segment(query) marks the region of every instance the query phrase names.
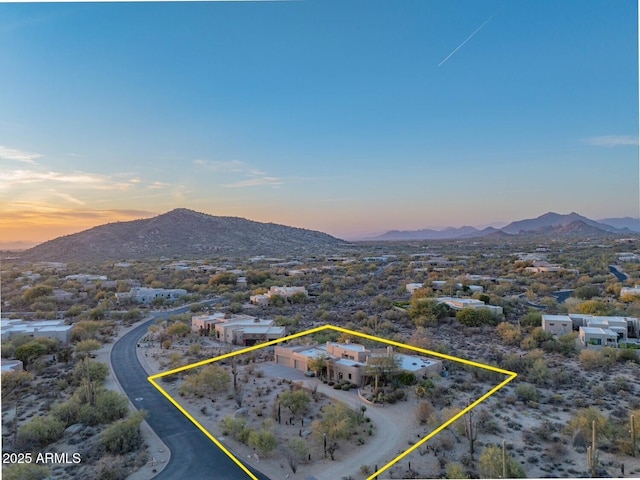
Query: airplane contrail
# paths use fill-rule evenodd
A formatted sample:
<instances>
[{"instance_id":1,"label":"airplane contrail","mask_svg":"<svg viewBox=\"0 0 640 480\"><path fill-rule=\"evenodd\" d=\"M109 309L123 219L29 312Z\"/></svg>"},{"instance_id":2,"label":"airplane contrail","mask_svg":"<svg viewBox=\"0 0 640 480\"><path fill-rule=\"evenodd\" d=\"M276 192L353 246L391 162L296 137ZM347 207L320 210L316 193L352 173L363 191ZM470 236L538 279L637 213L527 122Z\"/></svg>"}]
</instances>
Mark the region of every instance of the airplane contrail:
<instances>
[{"instance_id":1,"label":"airplane contrail","mask_svg":"<svg viewBox=\"0 0 640 480\"><path fill-rule=\"evenodd\" d=\"M495 14L495 13L492 15L487 19L472 33L456 48L445 58L438 64L438 68L439 67L443 64L451 57L461 48L476 34L492 19Z\"/></svg>"}]
</instances>

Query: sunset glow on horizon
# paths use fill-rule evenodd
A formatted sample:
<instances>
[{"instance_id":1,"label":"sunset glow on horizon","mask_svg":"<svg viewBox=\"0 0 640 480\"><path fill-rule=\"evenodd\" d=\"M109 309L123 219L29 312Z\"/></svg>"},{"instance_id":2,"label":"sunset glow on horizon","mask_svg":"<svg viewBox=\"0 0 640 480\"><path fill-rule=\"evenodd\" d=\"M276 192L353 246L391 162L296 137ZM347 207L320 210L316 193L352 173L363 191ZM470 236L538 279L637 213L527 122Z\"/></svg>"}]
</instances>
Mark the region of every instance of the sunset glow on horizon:
<instances>
[{"instance_id":1,"label":"sunset glow on horizon","mask_svg":"<svg viewBox=\"0 0 640 480\"><path fill-rule=\"evenodd\" d=\"M528 0L516 3L493 0L451 2L404 0L400 3L379 0L295 2L0 4L0 72L0 125L0 248L20 248L108 223L148 218L179 208L322 231L343 239L365 238L391 230L497 225L549 212L575 212L593 219L640 215L638 127L638 2Z\"/></svg>"}]
</instances>

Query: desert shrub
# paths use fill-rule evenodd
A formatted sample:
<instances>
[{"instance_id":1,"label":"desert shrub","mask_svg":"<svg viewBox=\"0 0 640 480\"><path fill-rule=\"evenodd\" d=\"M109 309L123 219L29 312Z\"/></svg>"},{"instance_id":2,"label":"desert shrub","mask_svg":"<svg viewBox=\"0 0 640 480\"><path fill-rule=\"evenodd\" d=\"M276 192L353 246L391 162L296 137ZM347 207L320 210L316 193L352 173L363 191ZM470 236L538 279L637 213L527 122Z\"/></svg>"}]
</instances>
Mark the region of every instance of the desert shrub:
<instances>
[{"instance_id":1,"label":"desert shrub","mask_svg":"<svg viewBox=\"0 0 640 480\"><path fill-rule=\"evenodd\" d=\"M635 362L636 363L640 363L640 357L637 351L632 349L626 348L621 348L616 351L616 361L622 363L629 361Z\"/></svg>"},{"instance_id":2,"label":"desert shrub","mask_svg":"<svg viewBox=\"0 0 640 480\"><path fill-rule=\"evenodd\" d=\"M602 369L606 371L613 364L613 360L611 356L605 355L605 352L595 350L587 349L580 352L579 360L583 367L587 370Z\"/></svg>"},{"instance_id":3,"label":"desert shrub","mask_svg":"<svg viewBox=\"0 0 640 480\"><path fill-rule=\"evenodd\" d=\"M465 326L475 327L485 325L495 325L497 321L496 317L493 313L486 309L480 309L464 308L456 313L456 319Z\"/></svg>"},{"instance_id":4,"label":"desert shrub","mask_svg":"<svg viewBox=\"0 0 640 480\"><path fill-rule=\"evenodd\" d=\"M2 467L2 478L5 480L43 480L50 477L50 469L46 466L33 463L26 463L22 464L13 464Z\"/></svg>"},{"instance_id":5,"label":"desert shrub","mask_svg":"<svg viewBox=\"0 0 640 480\"><path fill-rule=\"evenodd\" d=\"M128 401L126 396L114 391L103 389L96 391L94 404L85 404L80 406L78 413L78 421L85 424L92 425L111 423L115 420L122 418L128 413Z\"/></svg>"},{"instance_id":6,"label":"desert shrub","mask_svg":"<svg viewBox=\"0 0 640 480\"><path fill-rule=\"evenodd\" d=\"M538 390L534 385L526 383L520 383L516 388L515 393L518 399L525 403L534 402L538 402L540 398L540 394Z\"/></svg>"},{"instance_id":7,"label":"desert shrub","mask_svg":"<svg viewBox=\"0 0 640 480\"><path fill-rule=\"evenodd\" d=\"M421 401L416 407L415 412L416 420L421 424L425 424L434 413L435 411L434 407L431 402L427 401Z\"/></svg>"},{"instance_id":8,"label":"desert shrub","mask_svg":"<svg viewBox=\"0 0 640 480\"><path fill-rule=\"evenodd\" d=\"M552 333L545 331L540 327L535 327L532 331L527 337L525 337L521 343L521 348L528 350L531 350L537 348L545 348L545 346L550 349L549 344L555 342L555 340Z\"/></svg>"},{"instance_id":9,"label":"desert shrub","mask_svg":"<svg viewBox=\"0 0 640 480\"><path fill-rule=\"evenodd\" d=\"M64 431L65 427L64 423L57 418L51 415L40 417L36 417L23 426L18 429L18 443L25 447L42 447L50 444L60 439Z\"/></svg>"},{"instance_id":10,"label":"desert shrub","mask_svg":"<svg viewBox=\"0 0 640 480\"><path fill-rule=\"evenodd\" d=\"M551 370L548 368L546 360L543 358L536 358L531 364L527 370L526 376L529 381L538 386L545 386L549 381L551 377Z\"/></svg>"},{"instance_id":11,"label":"desert shrub","mask_svg":"<svg viewBox=\"0 0 640 480\"><path fill-rule=\"evenodd\" d=\"M220 365L209 365L201 368L199 372L188 375L181 386L179 391L181 395L202 397L204 396L227 391L231 378L229 373Z\"/></svg>"},{"instance_id":12,"label":"desert shrub","mask_svg":"<svg viewBox=\"0 0 640 480\"><path fill-rule=\"evenodd\" d=\"M542 324L542 314L536 310L535 312L530 312L523 316L520 320L520 325L523 327L540 327Z\"/></svg>"},{"instance_id":13,"label":"desert shrub","mask_svg":"<svg viewBox=\"0 0 640 480\"><path fill-rule=\"evenodd\" d=\"M248 445L253 448L257 450L261 457L265 457L269 455L276 447L278 443L276 438L274 434L268 431L264 430L258 431L250 431L248 438Z\"/></svg>"},{"instance_id":14,"label":"desert shrub","mask_svg":"<svg viewBox=\"0 0 640 480\"><path fill-rule=\"evenodd\" d=\"M503 475L503 455L502 448L495 446L487 446L482 452L479 458L479 464L480 478L526 478L525 472L520 464L509 454L506 455L506 475Z\"/></svg>"},{"instance_id":15,"label":"desert shrub","mask_svg":"<svg viewBox=\"0 0 640 480\"><path fill-rule=\"evenodd\" d=\"M123 454L138 450L143 446L143 439L139 428L141 423L146 416L146 412L141 411L127 418L119 421L108 427L101 433L100 442L107 452L114 454Z\"/></svg>"},{"instance_id":16,"label":"desert shrub","mask_svg":"<svg viewBox=\"0 0 640 480\"><path fill-rule=\"evenodd\" d=\"M592 429L592 423L595 422L596 434L601 440L603 436L608 437L610 427L609 420L594 407L588 407L580 410L570 419L565 428L565 433L572 436L574 446L581 445L585 445L590 442Z\"/></svg>"},{"instance_id":17,"label":"desert shrub","mask_svg":"<svg viewBox=\"0 0 640 480\"><path fill-rule=\"evenodd\" d=\"M105 455L101 457L96 470L96 478L100 480L126 480L129 474L129 470L126 465L126 458L121 455Z\"/></svg>"},{"instance_id":18,"label":"desert shrub","mask_svg":"<svg viewBox=\"0 0 640 480\"><path fill-rule=\"evenodd\" d=\"M500 339L507 345L519 345L521 341L522 334L520 329L506 322L501 322L496 328L496 332Z\"/></svg>"},{"instance_id":19,"label":"desert shrub","mask_svg":"<svg viewBox=\"0 0 640 480\"><path fill-rule=\"evenodd\" d=\"M230 416L226 416L221 422L222 430L223 435L227 435L230 436L236 440L245 443L247 440L250 432L246 428L246 419L242 418L234 418Z\"/></svg>"},{"instance_id":20,"label":"desert shrub","mask_svg":"<svg viewBox=\"0 0 640 480\"><path fill-rule=\"evenodd\" d=\"M463 465L459 463L455 462L451 462L447 464L446 471L446 479L468 479L469 477L468 473Z\"/></svg>"},{"instance_id":21,"label":"desert shrub","mask_svg":"<svg viewBox=\"0 0 640 480\"><path fill-rule=\"evenodd\" d=\"M73 384L77 386L81 384L84 379L88 379L95 384L102 384L106 378L109 372L109 368L107 364L100 362L93 361L86 359L85 360L76 364L73 374Z\"/></svg>"}]
</instances>

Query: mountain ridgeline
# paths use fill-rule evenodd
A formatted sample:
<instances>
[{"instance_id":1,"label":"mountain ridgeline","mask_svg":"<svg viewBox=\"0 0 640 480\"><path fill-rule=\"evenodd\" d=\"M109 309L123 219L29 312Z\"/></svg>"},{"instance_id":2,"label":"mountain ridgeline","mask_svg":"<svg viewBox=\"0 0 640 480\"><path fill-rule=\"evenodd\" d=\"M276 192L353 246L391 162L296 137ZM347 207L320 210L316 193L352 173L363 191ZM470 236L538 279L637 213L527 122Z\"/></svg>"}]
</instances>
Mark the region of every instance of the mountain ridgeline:
<instances>
[{"instance_id":1,"label":"mountain ridgeline","mask_svg":"<svg viewBox=\"0 0 640 480\"><path fill-rule=\"evenodd\" d=\"M627 217L620 219L607 219L618 226L595 221L574 212L567 214L559 214L550 212L533 219L527 219L512 222L500 229L492 227L487 227L481 230L468 226L457 228L450 227L440 230L427 229L411 231L401 231L393 230L376 237L371 240L429 240L452 239L489 238L505 238L522 236L548 238L586 238L615 235L624 235L640 233L640 221Z\"/></svg>"},{"instance_id":2,"label":"mountain ridgeline","mask_svg":"<svg viewBox=\"0 0 640 480\"><path fill-rule=\"evenodd\" d=\"M177 209L153 218L107 224L74 234L53 239L23 252L22 258L32 261L70 261L150 259L164 257L200 257L204 255L227 256L251 256L258 255L277 256L295 254L316 254L325 251L332 251L349 243L321 232L270 223L262 223L235 217L214 216L185 209Z\"/></svg>"}]
</instances>

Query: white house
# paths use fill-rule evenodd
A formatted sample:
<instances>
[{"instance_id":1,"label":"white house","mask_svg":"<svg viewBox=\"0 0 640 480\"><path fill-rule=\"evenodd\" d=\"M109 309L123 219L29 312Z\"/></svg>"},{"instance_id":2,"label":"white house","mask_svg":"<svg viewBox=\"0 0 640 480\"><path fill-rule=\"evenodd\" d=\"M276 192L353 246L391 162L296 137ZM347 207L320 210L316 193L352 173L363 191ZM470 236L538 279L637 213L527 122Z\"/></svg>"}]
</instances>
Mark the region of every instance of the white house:
<instances>
[{"instance_id":1,"label":"white house","mask_svg":"<svg viewBox=\"0 0 640 480\"><path fill-rule=\"evenodd\" d=\"M268 292L264 294L259 294L250 296L250 302L257 305L268 305L271 298L276 295L280 296L286 299L290 298L294 295L300 293L305 294L303 295L308 296L308 292L304 286L300 287L276 286L271 286Z\"/></svg>"},{"instance_id":2,"label":"white house","mask_svg":"<svg viewBox=\"0 0 640 480\"><path fill-rule=\"evenodd\" d=\"M617 348L618 346L618 334L611 329L598 327L585 327L581 326L579 329L579 338L581 345L587 348L600 349L605 346Z\"/></svg>"},{"instance_id":3,"label":"white house","mask_svg":"<svg viewBox=\"0 0 640 480\"><path fill-rule=\"evenodd\" d=\"M421 283L407 283L405 287L407 292L412 295L417 290L423 288L423 284Z\"/></svg>"},{"instance_id":4,"label":"white house","mask_svg":"<svg viewBox=\"0 0 640 480\"><path fill-rule=\"evenodd\" d=\"M465 308L482 309L486 309L497 315L503 313L503 308L499 306L489 305L480 300L469 298L445 297L438 297L437 299L439 303L443 303L447 305L451 308L455 310L461 310Z\"/></svg>"},{"instance_id":5,"label":"white house","mask_svg":"<svg viewBox=\"0 0 640 480\"><path fill-rule=\"evenodd\" d=\"M72 325L66 325L64 320L46 320L26 321L21 319L9 320L3 319L0 321L1 337L4 340L16 335L23 335L36 338L47 338L59 340L63 345L67 345L71 339L71 335Z\"/></svg>"},{"instance_id":6,"label":"white house","mask_svg":"<svg viewBox=\"0 0 640 480\"><path fill-rule=\"evenodd\" d=\"M161 298L170 301L172 301L188 293L185 289L166 289L158 288L134 287L128 292L120 292L116 293L116 297L117 301L124 300L132 300L138 303L149 304L155 300Z\"/></svg>"},{"instance_id":7,"label":"white house","mask_svg":"<svg viewBox=\"0 0 640 480\"><path fill-rule=\"evenodd\" d=\"M83 274L76 274L72 275L69 275L64 278L67 280L72 280L77 281L83 283L97 281L106 281L107 277L103 275Z\"/></svg>"},{"instance_id":8,"label":"white house","mask_svg":"<svg viewBox=\"0 0 640 480\"><path fill-rule=\"evenodd\" d=\"M640 296L640 285L635 285L635 287L622 287L620 293L620 297L627 296Z\"/></svg>"}]
</instances>

